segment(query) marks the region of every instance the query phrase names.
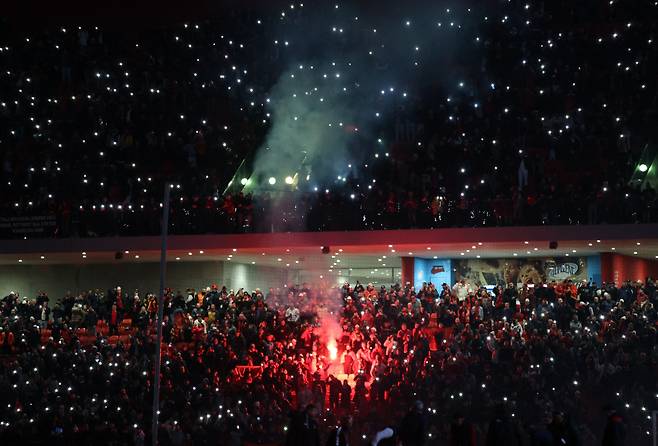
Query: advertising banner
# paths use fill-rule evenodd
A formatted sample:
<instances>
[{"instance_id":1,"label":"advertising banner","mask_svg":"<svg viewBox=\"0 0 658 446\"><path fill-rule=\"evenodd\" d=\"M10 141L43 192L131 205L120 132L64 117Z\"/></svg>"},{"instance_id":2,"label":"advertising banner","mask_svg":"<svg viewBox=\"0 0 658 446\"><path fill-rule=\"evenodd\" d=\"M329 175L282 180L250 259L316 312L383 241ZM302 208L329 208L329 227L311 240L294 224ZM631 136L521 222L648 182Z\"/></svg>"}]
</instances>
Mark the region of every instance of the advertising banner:
<instances>
[{"instance_id":1,"label":"advertising banner","mask_svg":"<svg viewBox=\"0 0 658 446\"><path fill-rule=\"evenodd\" d=\"M52 231L57 225L56 217L53 215L45 215L41 216L30 216L0 217L0 233L6 235L17 234L42 233L48 231Z\"/></svg>"},{"instance_id":2,"label":"advertising banner","mask_svg":"<svg viewBox=\"0 0 658 446\"><path fill-rule=\"evenodd\" d=\"M559 282L569 279L575 281L588 280L587 257L555 257L553 258L505 259L466 259L453 261L454 267L455 281L464 279L470 284L476 286L494 286L500 284L531 284L546 283L554 281Z\"/></svg>"}]
</instances>

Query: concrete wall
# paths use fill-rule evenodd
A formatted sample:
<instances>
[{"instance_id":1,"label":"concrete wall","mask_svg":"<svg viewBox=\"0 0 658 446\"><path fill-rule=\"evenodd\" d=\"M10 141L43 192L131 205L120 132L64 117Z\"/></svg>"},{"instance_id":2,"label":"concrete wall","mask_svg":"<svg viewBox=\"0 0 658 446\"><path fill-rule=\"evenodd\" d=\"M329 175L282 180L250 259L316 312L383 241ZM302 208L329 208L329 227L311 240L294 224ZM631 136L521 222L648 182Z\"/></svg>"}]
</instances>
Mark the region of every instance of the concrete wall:
<instances>
[{"instance_id":1,"label":"concrete wall","mask_svg":"<svg viewBox=\"0 0 658 446\"><path fill-rule=\"evenodd\" d=\"M388 267L374 267L372 268L347 268L335 270L332 273L325 269L320 270L316 269L306 269L295 272L294 283L302 284L307 282L311 287L340 286L347 282L354 287L358 281L364 285L372 282L378 289L380 285L388 286L400 282L400 268Z\"/></svg>"},{"instance_id":2,"label":"concrete wall","mask_svg":"<svg viewBox=\"0 0 658 446\"><path fill-rule=\"evenodd\" d=\"M159 287L159 263L125 263L117 262L110 264L63 265L16 265L0 267L0 297L7 295L11 291L17 291L23 296L34 297L41 290L46 291L51 299L57 299L69 291L73 293L94 288L107 289L118 285L128 292L138 289L142 292L157 292ZM235 289L242 288L252 290L256 288L266 289L270 287L281 287L290 280L295 282L296 272L292 270L227 262L169 262L167 268L167 286L177 290L205 287L213 283Z\"/></svg>"},{"instance_id":3,"label":"concrete wall","mask_svg":"<svg viewBox=\"0 0 658 446\"><path fill-rule=\"evenodd\" d=\"M424 282L432 282L439 290L443 282L453 286L453 279L452 260L444 258L440 259L414 258L414 279L412 283L417 291L421 289ZM432 271L436 268L434 274ZM441 271L439 267L443 269Z\"/></svg>"},{"instance_id":4,"label":"concrete wall","mask_svg":"<svg viewBox=\"0 0 658 446\"><path fill-rule=\"evenodd\" d=\"M629 280L636 281L644 281L649 277L656 279L658 276L658 261L613 253L603 253L601 256L601 272L602 280L608 283L613 282L617 285L621 285L623 281Z\"/></svg>"},{"instance_id":5,"label":"concrete wall","mask_svg":"<svg viewBox=\"0 0 658 446\"><path fill-rule=\"evenodd\" d=\"M588 274L589 278L593 280L597 285L601 285L602 281L601 262L601 255L587 256L587 264Z\"/></svg>"}]
</instances>

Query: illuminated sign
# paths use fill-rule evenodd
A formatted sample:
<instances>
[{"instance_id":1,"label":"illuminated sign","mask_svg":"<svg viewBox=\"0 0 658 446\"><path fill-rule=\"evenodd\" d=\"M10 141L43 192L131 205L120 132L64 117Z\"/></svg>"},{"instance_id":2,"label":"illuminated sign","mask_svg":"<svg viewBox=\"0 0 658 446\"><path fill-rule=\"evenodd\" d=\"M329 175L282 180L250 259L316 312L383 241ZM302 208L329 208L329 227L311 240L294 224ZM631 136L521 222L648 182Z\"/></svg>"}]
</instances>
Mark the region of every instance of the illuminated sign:
<instances>
[{"instance_id":1,"label":"illuminated sign","mask_svg":"<svg viewBox=\"0 0 658 446\"><path fill-rule=\"evenodd\" d=\"M548 279L555 280L564 280L577 274L579 270L579 265L575 263L554 263L546 266L546 274Z\"/></svg>"}]
</instances>

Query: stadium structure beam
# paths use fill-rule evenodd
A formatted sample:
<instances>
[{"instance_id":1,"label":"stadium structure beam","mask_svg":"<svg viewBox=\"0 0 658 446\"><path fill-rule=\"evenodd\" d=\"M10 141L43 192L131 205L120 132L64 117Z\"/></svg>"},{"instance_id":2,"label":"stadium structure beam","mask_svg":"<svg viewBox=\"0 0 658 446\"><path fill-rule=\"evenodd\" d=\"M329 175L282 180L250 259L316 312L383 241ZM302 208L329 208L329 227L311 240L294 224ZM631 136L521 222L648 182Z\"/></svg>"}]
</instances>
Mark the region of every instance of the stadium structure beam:
<instances>
[{"instance_id":1,"label":"stadium structure beam","mask_svg":"<svg viewBox=\"0 0 658 446\"><path fill-rule=\"evenodd\" d=\"M169 212L170 204L170 196L172 185L166 183L164 189L161 240L160 271L160 284L158 302L158 316L156 321L157 325L156 350L154 360L155 365L152 416L152 446L158 446L159 404L160 386L161 352L162 336L163 326L164 300L167 244Z\"/></svg>"}]
</instances>

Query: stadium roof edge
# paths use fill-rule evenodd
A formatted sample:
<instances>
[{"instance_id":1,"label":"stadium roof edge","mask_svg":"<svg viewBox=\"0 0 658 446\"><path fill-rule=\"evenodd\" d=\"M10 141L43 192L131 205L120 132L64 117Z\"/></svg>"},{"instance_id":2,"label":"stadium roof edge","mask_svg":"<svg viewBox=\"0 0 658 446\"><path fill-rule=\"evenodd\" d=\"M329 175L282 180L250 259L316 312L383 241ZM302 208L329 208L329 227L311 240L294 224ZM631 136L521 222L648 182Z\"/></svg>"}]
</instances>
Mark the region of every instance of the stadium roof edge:
<instances>
[{"instance_id":1,"label":"stadium roof edge","mask_svg":"<svg viewBox=\"0 0 658 446\"><path fill-rule=\"evenodd\" d=\"M313 247L349 245L366 248L387 244L417 245L430 244L486 243L545 242L555 241L560 242L586 240L626 241L658 239L658 224L642 224L638 225L554 226L471 228L454 228L418 230L361 231L339 232L316 232L192 235L171 235L168 239L168 250L203 249L252 249L286 247ZM146 237L131 237L6 240L0 241L0 251L4 254L95 251L151 250L160 250L160 236L148 236Z\"/></svg>"}]
</instances>

